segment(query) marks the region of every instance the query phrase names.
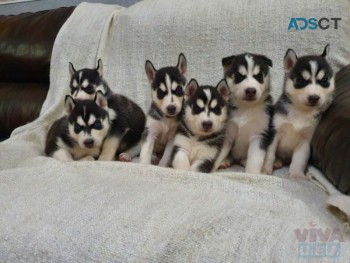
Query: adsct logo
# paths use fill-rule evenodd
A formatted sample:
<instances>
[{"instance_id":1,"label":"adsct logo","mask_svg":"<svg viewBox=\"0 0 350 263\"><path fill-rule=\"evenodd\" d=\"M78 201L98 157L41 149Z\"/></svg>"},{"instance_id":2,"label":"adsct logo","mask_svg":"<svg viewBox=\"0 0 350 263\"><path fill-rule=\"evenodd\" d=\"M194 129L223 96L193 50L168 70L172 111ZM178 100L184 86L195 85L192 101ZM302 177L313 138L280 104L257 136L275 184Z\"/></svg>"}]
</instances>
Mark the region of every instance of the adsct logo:
<instances>
[{"instance_id":1,"label":"adsct logo","mask_svg":"<svg viewBox=\"0 0 350 263\"><path fill-rule=\"evenodd\" d=\"M296 18L292 17L294 18L291 18L288 27L289 32L290 31L308 30L314 30L319 29L323 30L330 29L338 29L341 18L328 18L324 17L319 19L312 17L307 19L302 17Z\"/></svg>"}]
</instances>

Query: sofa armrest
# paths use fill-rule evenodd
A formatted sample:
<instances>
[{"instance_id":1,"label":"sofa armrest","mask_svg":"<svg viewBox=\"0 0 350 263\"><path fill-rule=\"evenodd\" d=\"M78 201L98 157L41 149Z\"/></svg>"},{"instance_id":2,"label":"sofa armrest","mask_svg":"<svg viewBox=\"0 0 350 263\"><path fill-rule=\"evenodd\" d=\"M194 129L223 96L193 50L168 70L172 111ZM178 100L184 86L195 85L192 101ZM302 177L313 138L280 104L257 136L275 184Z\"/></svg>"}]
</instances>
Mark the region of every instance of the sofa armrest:
<instances>
[{"instance_id":1,"label":"sofa armrest","mask_svg":"<svg viewBox=\"0 0 350 263\"><path fill-rule=\"evenodd\" d=\"M335 94L334 101L321 120L317 128L311 143L312 153L312 163L321 170L332 183L342 192L348 195L350 194L350 64L342 69L336 74L335 85Z\"/></svg>"}]
</instances>

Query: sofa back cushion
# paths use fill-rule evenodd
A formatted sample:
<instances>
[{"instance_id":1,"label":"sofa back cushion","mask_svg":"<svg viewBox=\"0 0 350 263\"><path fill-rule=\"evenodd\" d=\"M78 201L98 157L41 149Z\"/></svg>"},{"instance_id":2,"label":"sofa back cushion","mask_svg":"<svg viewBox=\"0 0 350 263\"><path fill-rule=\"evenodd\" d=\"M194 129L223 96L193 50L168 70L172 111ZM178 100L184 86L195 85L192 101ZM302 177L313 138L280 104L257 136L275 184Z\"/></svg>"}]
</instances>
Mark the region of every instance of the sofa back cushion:
<instances>
[{"instance_id":1,"label":"sofa back cushion","mask_svg":"<svg viewBox=\"0 0 350 263\"><path fill-rule=\"evenodd\" d=\"M33 82L49 82L49 77L50 61L53 44L60 28L73 11L74 7L62 8L54 10L32 13L28 13L12 16L0 16L0 81L17 81L22 82L26 81Z\"/></svg>"}]
</instances>

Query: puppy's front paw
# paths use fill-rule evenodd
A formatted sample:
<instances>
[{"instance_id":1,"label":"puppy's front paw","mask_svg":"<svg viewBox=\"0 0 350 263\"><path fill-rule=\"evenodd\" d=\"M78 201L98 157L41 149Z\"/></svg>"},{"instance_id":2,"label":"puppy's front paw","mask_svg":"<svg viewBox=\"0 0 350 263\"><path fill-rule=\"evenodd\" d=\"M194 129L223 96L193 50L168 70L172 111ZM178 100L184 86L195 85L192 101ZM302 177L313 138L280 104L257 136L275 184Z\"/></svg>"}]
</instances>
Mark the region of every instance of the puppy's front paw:
<instances>
[{"instance_id":1,"label":"puppy's front paw","mask_svg":"<svg viewBox=\"0 0 350 263\"><path fill-rule=\"evenodd\" d=\"M269 167L263 167L262 169L262 173L268 175L272 175L273 171L273 169Z\"/></svg>"},{"instance_id":2,"label":"puppy's front paw","mask_svg":"<svg viewBox=\"0 0 350 263\"><path fill-rule=\"evenodd\" d=\"M273 168L274 170L279 169L283 167L283 163L282 160L278 159L275 159L273 166Z\"/></svg>"},{"instance_id":3,"label":"puppy's front paw","mask_svg":"<svg viewBox=\"0 0 350 263\"><path fill-rule=\"evenodd\" d=\"M114 157L111 158L109 155L103 155L101 154L98 159L100 161L113 161L114 159Z\"/></svg>"},{"instance_id":4,"label":"puppy's front paw","mask_svg":"<svg viewBox=\"0 0 350 263\"><path fill-rule=\"evenodd\" d=\"M86 156L82 158L78 161L95 161L94 157L92 156Z\"/></svg>"},{"instance_id":5,"label":"puppy's front paw","mask_svg":"<svg viewBox=\"0 0 350 263\"><path fill-rule=\"evenodd\" d=\"M226 169L230 167L232 163L231 160L227 159L223 160L225 161L222 161L218 169Z\"/></svg>"},{"instance_id":6,"label":"puppy's front paw","mask_svg":"<svg viewBox=\"0 0 350 263\"><path fill-rule=\"evenodd\" d=\"M293 180L309 180L303 172L289 172L289 178Z\"/></svg>"},{"instance_id":7,"label":"puppy's front paw","mask_svg":"<svg viewBox=\"0 0 350 263\"><path fill-rule=\"evenodd\" d=\"M132 160L131 156L127 153L121 153L120 155L119 153L118 159L119 161L124 162L131 162Z\"/></svg>"}]
</instances>

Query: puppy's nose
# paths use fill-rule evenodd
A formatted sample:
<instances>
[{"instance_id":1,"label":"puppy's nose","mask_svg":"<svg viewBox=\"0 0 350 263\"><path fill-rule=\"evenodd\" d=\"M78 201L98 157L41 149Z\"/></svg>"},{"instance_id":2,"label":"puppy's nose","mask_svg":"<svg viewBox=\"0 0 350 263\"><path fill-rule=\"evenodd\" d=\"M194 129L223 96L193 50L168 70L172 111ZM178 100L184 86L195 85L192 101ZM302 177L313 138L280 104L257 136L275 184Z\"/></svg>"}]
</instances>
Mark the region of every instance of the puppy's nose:
<instances>
[{"instance_id":1,"label":"puppy's nose","mask_svg":"<svg viewBox=\"0 0 350 263\"><path fill-rule=\"evenodd\" d=\"M92 148L94 143L94 140L92 139L86 139L84 142L85 147L90 148Z\"/></svg>"},{"instance_id":2,"label":"puppy's nose","mask_svg":"<svg viewBox=\"0 0 350 263\"><path fill-rule=\"evenodd\" d=\"M176 106L174 105L169 105L168 107L167 105L167 110L168 114L172 115L176 113Z\"/></svg>"},{"instance_id":3,"label":"puppy's nose","mask_svg":"<svg viewBox=\"0 0 350 263\"><path fill-rule=\"evenodd\" d=\"M248 88L245 90L246 96L250 97L254 97L256 94L256 89L254 88Z\"/></svg>"},{"instance_id":4,"label":"puppy's nose","mask_svg":"<svg viewBox=\"0 0 350 263\"><path fill-rule=\"evenodd\" d=\"M318 95L312 95L308 97L308 101L310 105L314 105L313 106L317 104L320 98Z\"/></svg>"},{"instance_id":5,"label":"puppy's nose","mask_svg":"<svg viewBox=\"0 0 350 263\"><path fill-rule=\"evenodd\" d=\"M203 129L207 131L211 129L213 125L211 121L204 121L202 124Z\"/></svg>"}]
</instances>

